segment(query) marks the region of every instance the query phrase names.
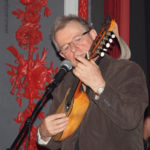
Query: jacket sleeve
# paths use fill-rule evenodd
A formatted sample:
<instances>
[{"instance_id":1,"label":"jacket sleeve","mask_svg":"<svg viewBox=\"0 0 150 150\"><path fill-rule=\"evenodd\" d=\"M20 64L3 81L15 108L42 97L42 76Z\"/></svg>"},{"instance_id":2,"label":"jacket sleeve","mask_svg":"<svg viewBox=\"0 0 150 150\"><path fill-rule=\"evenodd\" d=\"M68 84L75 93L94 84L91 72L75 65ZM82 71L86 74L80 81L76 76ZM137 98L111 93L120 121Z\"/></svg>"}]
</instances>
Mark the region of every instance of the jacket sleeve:
<instances>
[{"instance_id":1,"label":"jacket sleeve","mask_svg":"<svg viewBox=\"0 0 150 150\"><path fill-rule=\"evenodd\" d=\"M144 74L140 67L136 64L132 62L128 61L127 62L129 63L121 63L125 60L121 60L120 63L122 64L121 66L118 62L119 65L113 64L112 65L109 69L111 71L108 71L106 76L104 77L106 82L106 85L103 93L101 94L99 99L94 101L105 114L106 115L118 126L123 129L132 129L136 127L141 119L143 119L145 109L148 103L148 96L147 87Z\"/></svg>"},{"instance_id":2,"label":"jacket sleeve","mask_svg":"<svg viewBox=\"0 0 150 150\"><path fill-rule=\"evenodd\" d=\"M37 136L37 143L39 148L45 147L49 149L50 150L59 150L61 146L61 142L56 142L52 139L54 138L50 138L49 142L48 143L43 141L40 137L40 134L38 129ZM55 110L57 105L58 105L56 100L56 103L53 99L52 102L50 105L50 109L48 115L53 114L54 111L55 113Z\"/></svg>"}]
</instances>

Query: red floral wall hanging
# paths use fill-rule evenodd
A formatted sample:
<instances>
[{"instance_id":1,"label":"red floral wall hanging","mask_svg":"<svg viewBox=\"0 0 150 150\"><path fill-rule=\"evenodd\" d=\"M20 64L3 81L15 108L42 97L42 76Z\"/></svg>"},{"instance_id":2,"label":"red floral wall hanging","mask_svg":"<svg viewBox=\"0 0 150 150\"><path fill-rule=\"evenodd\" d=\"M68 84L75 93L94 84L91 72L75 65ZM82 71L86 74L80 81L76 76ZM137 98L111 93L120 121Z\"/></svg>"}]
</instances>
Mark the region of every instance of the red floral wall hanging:
<instances>
[{"instance_id":1,"label":"red floral wall hanging","mask_svg":"<svg viewBox=\"0 0 150 150\"><path fill-rule=\"evenodd\" d=\"M87 21L88 21L88 0L79 0L79 5L78 12L78 16L82 17L83 18Z\"/></svg>"},{"instance_id":2,"label":"red floral wall hanging","mask_svg":"<svg viewBox=\"0 0 150 150\"><path fill-rule=\"evenodd\" d=\"M28 105L26 109L22 112L18 112L18 116L14 119L19 125L20 123L20 129L22 128L28 116L30 116L36 104L37 98L38 100L42 97L41 90L43 94L45 89L46 84L51 82L52 80L52 75L57 72L58 68L54 69L53 68L53 62L51 62L49 67L46 67L47 62L46 61L47 50L49 49L44 48L42 52L42 56L41 57L39 53L37 53L38 47L37 45L43 40L42 32L40 31L41 25L39 24L41 16L42 9L44 6L44 16L47 17L52 14L51 13L51 12L47 5L48 0L20 0L20 3L24 5L25 6L25 10L19 9L12 11L12 15L16 15L17 19L20 19L22 24L21 24L16 32L16 39L20 48L19 49L19 50L14 47L15 46L9 46L8 49L14 56L15 58L15 65L10 64L6 63L10 68L7 73L11 76L10 80L12 88L11 93L16 95L16 100L19 106L22 107L22 101L24 100L28 100ZM37 149L36 144L36 135L37 127L33 125L30 134L30 138L28 146L28 150L35 150ZM22 48L24 51L25 49L28 54L27 58L25 58L25 56L19 52ZM39 120L40 119L44 118L44 114L42 111L38 116ZM20 150L24 149L26 141L25 139L23 143L20 149Z\"/></svg>"}]
</instances>

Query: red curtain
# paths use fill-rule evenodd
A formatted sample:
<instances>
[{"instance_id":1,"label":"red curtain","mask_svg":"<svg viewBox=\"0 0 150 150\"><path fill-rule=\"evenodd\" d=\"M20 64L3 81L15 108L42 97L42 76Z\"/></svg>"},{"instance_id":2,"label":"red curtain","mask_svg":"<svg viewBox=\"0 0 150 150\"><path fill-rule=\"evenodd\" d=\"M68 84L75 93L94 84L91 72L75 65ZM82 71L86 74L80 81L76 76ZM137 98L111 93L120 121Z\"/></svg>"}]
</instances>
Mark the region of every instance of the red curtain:
<instances>
[{"instance_id":1,"label":"red curtain","mask_svg":"<svg viewBox=\"0 0 150 150\"><path fill-rule=\"evenodd\" d=\"M88 21L88 0L79 0L79 5L78 12L78 16L82 17L83 18L87 21Z\"/></svg>"},{"instance_id":2,"label":"red curtain","mask_svg":"<svg viewBox=\"0 0 150 150\"><path fill-rule=\"evenodd\" d=\"M105 16L109 16L117 22L119 30L119 33L120 35L129 46L129 27L130 19L129 21L130 17L129 19L130 11L130 0L104 0L104 14ZM110 56L111 55L116 58L119 57L120 53L119 48L118 49L115 45L115 49L114 47L112 52L111 50Z\"/></svg>"}]
</instances>

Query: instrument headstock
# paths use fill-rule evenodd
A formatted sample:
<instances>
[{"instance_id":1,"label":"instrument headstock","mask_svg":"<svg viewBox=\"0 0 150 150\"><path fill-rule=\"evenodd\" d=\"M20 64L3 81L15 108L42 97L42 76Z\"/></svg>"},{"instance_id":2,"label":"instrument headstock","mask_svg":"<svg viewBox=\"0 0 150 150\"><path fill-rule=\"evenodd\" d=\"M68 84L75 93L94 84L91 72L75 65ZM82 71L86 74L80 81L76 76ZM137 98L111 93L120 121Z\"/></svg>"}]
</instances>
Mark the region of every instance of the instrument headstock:
<instances>
[{"instance_id":1,"label":"instrument headstock","mask_svg":"<svg viewBox=\"0 0 150 150\"><path fill-rule=\"evenodd\" d=\"M97 36L92 45L90 51L90 58L88 59L91 59L97 56L98 54L100 57L104 57L105 53L108 53L108 50L111 50L111 46L112 46L116 38L116 36L113 31L113 29L116 24L115 20L111 19L110 21L110 19L106 21L103 26L100 32Z\"/></svg>"}]
</instances>

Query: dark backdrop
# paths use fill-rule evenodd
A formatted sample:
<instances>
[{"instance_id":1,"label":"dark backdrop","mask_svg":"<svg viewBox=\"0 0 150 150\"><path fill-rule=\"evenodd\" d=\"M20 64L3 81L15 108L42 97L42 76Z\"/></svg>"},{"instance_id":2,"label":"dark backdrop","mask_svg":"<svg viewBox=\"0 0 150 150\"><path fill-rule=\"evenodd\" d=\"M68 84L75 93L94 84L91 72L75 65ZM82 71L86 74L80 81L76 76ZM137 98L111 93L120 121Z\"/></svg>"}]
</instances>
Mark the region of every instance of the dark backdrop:
<instances>
[{"instance_id":1,"label":"dark backdrop","mask_svg":"<svg viewBox=\"0 0 150 150\"><path fill-rule=\"evenodd\" d=\"M147 65L147 79L149 92L150 94L150 2L149 0L145 0L144 2L145 6L144 4L145 8L145 24L146 38L145 43L146 41L146 51ZM146 115L146 116L150 116L150 104L147 110Z\"/></svg>"},{"instance_id":2,"label":"dark backdrop","mask_svg":"<svg viewBox=\"0 0 150 150\"><path fill-rule=\"evenodd\" d=\"M149 93L150 93L150 42L150 28L149 30L150 24L150 1L148 0L141 0L135 1L137 0L131 0L130 3L130 45L132 53L132 55L131 59L137 62L142 67L144 71L146 76ZM146 116L149 115L150 117L150 106L149 106L145 114Z\"/></svg>"}]
</instances>

